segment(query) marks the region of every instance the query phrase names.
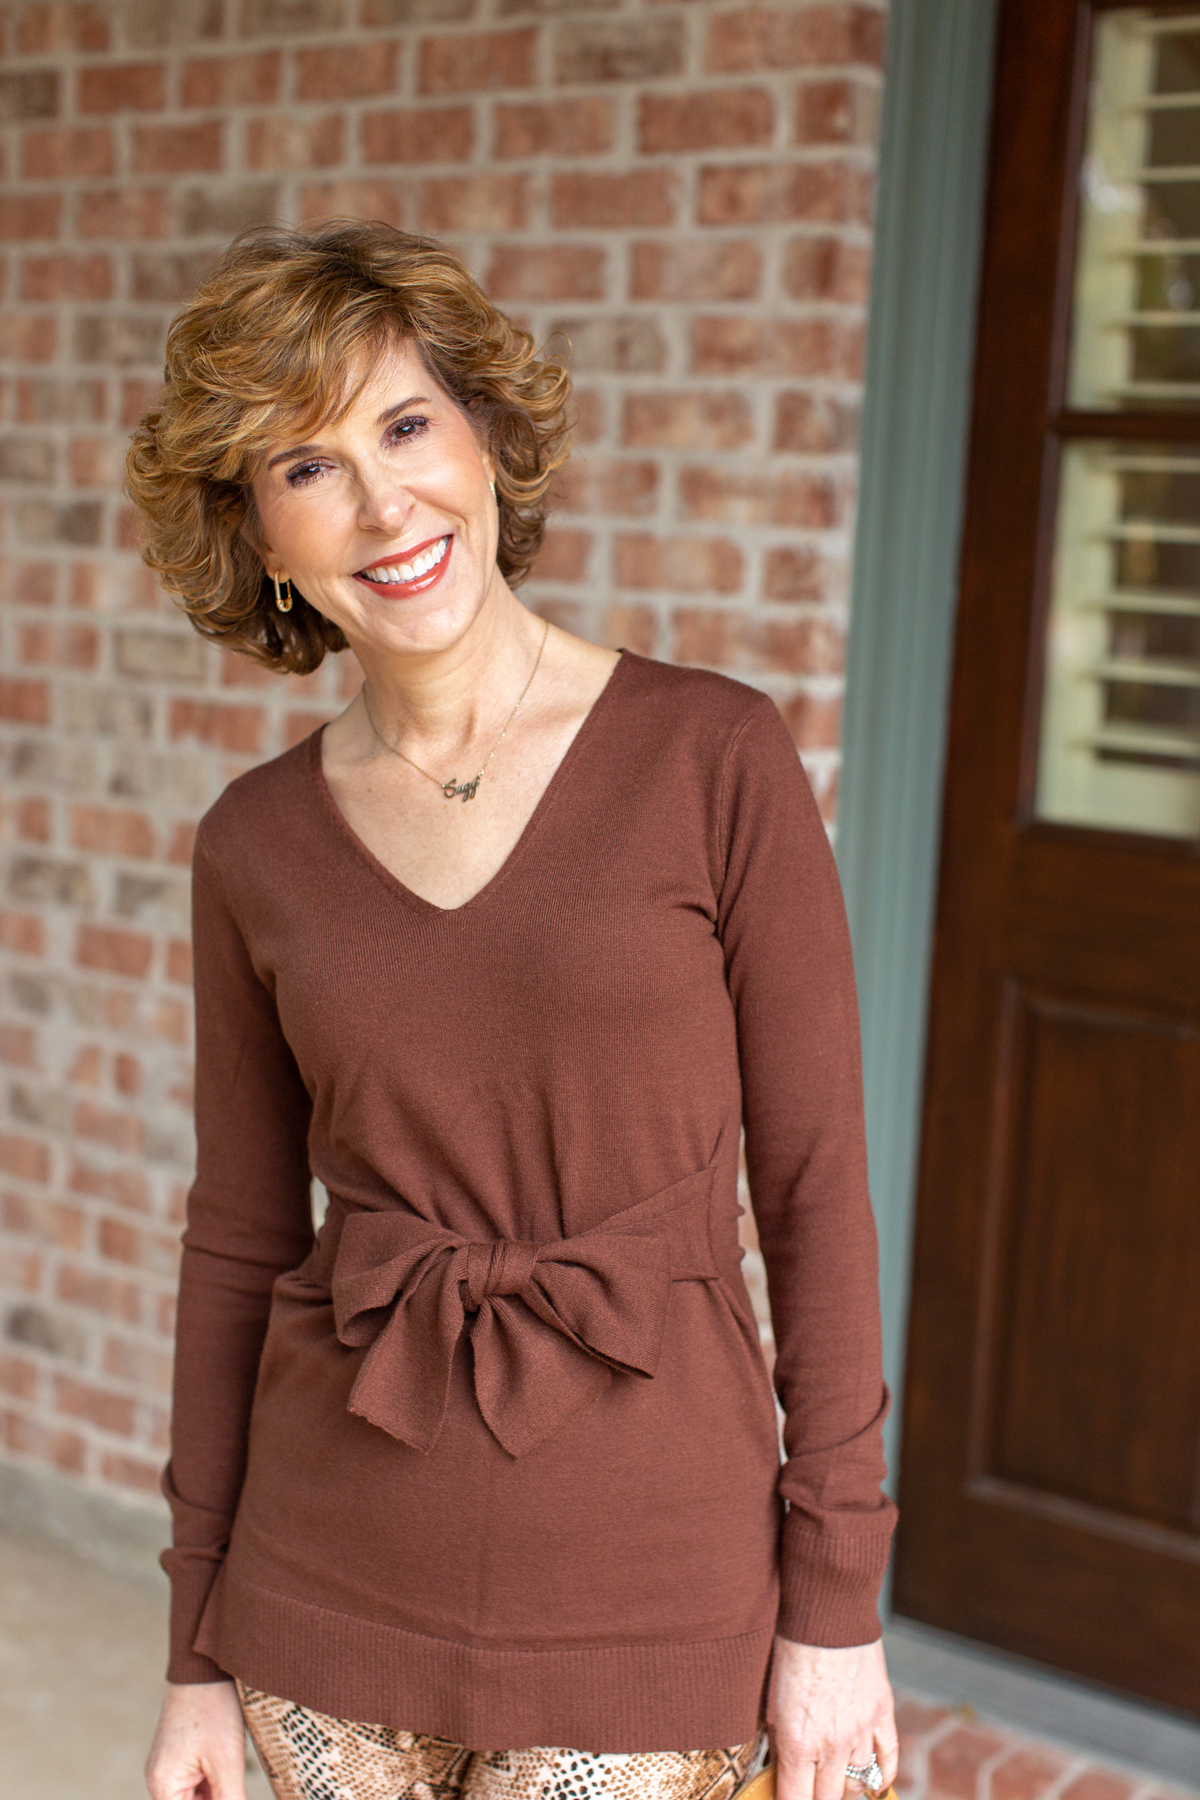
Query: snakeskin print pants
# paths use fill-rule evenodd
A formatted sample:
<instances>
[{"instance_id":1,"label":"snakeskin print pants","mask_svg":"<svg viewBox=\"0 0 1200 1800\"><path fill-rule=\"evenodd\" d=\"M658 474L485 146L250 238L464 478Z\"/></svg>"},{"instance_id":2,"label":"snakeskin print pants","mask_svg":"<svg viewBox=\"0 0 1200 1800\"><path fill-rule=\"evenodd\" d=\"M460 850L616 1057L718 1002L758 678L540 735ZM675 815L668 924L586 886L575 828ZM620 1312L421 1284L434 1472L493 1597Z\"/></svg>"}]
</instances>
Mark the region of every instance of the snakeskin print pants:
<instances>
[{"instance_id":1,"label":"snakeskin print pants","mask_svg":"<svg viewBox=\"0 0 1200 1800\"><path fill-rule=\"evenodd\" d=\"M477 1753L447 1741L373 1725L335 1719L237 1683L246 1723L278 1800L727 1800L766 1761L766 1733L746 1744L718 1750L636 1754L593 1754L558 1747Z\"/></svg>"}]
</instances>

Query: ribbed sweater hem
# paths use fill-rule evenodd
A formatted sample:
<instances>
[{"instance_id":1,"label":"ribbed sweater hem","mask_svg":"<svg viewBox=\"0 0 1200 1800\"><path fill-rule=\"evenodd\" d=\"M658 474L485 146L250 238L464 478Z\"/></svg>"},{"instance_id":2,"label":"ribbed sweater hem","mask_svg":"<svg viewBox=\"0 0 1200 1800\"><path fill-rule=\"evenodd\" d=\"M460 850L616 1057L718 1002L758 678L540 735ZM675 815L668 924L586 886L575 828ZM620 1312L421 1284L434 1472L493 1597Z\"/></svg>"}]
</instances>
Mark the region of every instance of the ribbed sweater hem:
<instances>
[{"instance_id":1,"label":"ribbed sweater hem","mask_svg":"<svg viewBox=\"0 0 1200 1800\"><path fill-rule=\"evenodd\" d=\"M599 1752L644 1752L734 1746L750 1740L762 1723L773 1627L706 1641L529 1650L480 1648L341 1614L231 1579L228 1568L219 1580L201 1622L194 1649L246 1684L329 1715L447 1739L476 1751L556 1746Z\"/></svg>"},{"instance_id":2,"label":"ribbed sweater hem","mask_svg":"<svg viewBox=\"0 0 1200 1800\"><path fill-rule=\"evenodd\" d=\"M794 1642L827 1647L846 1647L874 1642L881 1637L877 1598L889 1555L894 1510L889 1504L883 1511L885 1530L842 1534L811 1530L798 1509L790 1509L784 1523L778 1633Z\"/></svg>"}]
</instances>

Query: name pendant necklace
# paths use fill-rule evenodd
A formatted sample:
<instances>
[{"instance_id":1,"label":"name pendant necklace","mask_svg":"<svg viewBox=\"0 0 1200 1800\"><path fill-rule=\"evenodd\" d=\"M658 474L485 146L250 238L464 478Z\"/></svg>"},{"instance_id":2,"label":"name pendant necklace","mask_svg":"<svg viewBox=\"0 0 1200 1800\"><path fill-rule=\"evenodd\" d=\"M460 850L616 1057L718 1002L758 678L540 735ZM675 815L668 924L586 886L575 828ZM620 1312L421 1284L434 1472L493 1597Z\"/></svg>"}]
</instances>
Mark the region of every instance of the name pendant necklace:
<instances>
[{"instance_id":1,"label":"name pendant necklace","mask_svg":"<svg viewBox=\"0 0 1200 1800\"><path fill-rule=\"evenodd\" d=\"M546 620L540 645L529 677L503 727L481 768L469 781L459 784L455 775L443 781L422 767L404 752L390 743L379 730L372 715L365 682L362 691L364 706L372 732L383 748L407 763L435 785L447 800L461 798L464 803L474 799L483 776L497 752L523 703L539 667L549 630L549 620Z\"/></svg>"}]
</instances>

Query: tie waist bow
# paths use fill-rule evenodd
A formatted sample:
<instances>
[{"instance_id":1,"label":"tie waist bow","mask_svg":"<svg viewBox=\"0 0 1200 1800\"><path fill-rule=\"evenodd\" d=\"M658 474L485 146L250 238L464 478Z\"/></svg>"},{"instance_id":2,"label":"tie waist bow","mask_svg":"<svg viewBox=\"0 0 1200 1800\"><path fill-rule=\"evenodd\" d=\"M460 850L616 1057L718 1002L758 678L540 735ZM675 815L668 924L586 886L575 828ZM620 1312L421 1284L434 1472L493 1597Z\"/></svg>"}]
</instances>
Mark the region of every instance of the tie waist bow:
<instances>
[{"instance_id":1,"label":"tie waist bow","mask_svg":"<svg viewBox=\"0 0 1200 1800\"><path fill-rule=\"evenodd\" d=\"M364 1211L334 1196L313 1262L303 1273L319 1283L322 1265L332 1265L328 1281L338 1339L347 1346L367 1350L349 1399L350 1410L416 1449L428 1452L437 1441L446 1412L453 1356L462 1330L470 1332L477 1403L490 1431L509 1453L518 1457L541 1442L612 1383L614 1371L652 1377L658 1366L672 1282L716 1277L707 1224L714 1168L710 1165L574 1237L540 1243L505 1240L471 1241L408 1210Z\"/></svg>"}]
</instances>

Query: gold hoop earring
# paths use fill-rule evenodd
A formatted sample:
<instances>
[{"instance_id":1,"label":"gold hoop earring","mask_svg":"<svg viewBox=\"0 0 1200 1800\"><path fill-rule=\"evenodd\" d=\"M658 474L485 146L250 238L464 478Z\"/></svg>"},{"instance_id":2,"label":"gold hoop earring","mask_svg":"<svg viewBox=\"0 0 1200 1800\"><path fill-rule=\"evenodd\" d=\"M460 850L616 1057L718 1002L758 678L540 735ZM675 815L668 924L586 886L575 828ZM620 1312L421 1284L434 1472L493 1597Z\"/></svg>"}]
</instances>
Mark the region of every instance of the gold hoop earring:
<instances>
[{"instance_id":1,"label":"gold hoop earring","mask_svg":"<svg viewBox=\"0 0 1200 1800\"><path fill-rule=\"evenodd\" d=\"M276 605L279 612L286 613L292 609L293 603L293 595L290 579L287 575L282 576L282 587L280 574L276 574L273 578L275 593Z\"/></svg>"}]
</instances>

